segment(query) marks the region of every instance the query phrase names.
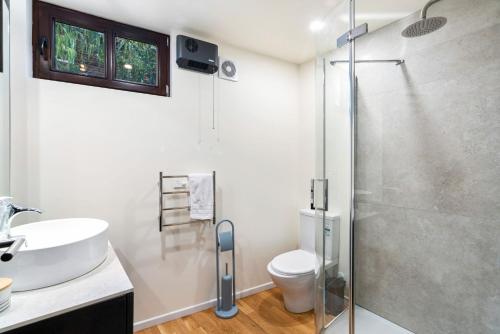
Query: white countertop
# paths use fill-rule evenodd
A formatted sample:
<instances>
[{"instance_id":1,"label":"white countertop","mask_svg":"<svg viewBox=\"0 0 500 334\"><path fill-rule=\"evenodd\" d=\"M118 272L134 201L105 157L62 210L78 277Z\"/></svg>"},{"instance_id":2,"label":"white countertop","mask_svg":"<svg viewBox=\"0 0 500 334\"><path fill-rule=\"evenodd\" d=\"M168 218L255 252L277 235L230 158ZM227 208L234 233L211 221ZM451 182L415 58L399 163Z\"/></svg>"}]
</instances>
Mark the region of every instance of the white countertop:
<instances>
[{"instance_id":1,"label":"white countertop","mask_svg":"<svg viewBox=\"0 0 500 334\"><path fill-rule=\"evenodd\" d=\"M0 313L0 333L10 330L64 313L119 296L133 291L133 287L110 243L109 247L107 259L98 267L92 271L76 279L60 284L46 288L22 292L16 292L12 294L11 305L8 309Z\"/></svg>"}]
</instances>

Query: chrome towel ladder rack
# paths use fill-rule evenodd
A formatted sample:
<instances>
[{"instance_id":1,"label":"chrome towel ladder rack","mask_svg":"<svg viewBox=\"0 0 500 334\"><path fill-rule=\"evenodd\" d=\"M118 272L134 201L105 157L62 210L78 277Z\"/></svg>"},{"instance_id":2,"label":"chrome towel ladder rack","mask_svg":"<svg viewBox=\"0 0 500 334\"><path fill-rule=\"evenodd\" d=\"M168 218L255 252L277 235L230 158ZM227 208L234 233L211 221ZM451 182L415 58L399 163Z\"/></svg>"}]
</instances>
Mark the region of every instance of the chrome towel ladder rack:
<instances>
[{"instance_id":1,"label":"chrome towel ladder rack","mask_svg":"<svg viewBox=\"0 0 500 334\"><path fill-rule=\"evenodd\" d=\"M161 232L164 226L165 227L183 225L200 222L204 222L207 220L191 220L187 222L180 223L164 224L163 221L163 215L165 211L184 210L190 210L190 206L166 207L163 206L165 196L183 194L187 195L189 200L190 193L189 190L171 191L164 191L163 186L164 179L186 178L187 179L189 175L168 175L164 172L160 172L159 175L159 231ZM213 216L211 220L214 225L216 222L216 172L214 171L212 172L213 182Z\"/></svg>"}]
</instances>

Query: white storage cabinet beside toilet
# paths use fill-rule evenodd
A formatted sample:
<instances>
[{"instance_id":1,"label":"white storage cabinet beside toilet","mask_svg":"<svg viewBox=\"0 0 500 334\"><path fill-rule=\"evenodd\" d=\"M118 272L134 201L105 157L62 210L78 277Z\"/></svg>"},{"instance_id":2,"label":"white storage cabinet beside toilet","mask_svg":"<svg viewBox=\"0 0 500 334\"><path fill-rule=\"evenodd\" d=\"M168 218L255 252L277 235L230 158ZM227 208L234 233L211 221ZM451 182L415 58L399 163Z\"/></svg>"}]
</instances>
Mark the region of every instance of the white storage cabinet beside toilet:
<instances>
[{"instance_id":1,"label":"white storage cabinet beside toilet","mask_svg":"<svg viewBox=\"0 0 500 334\"><path fill-rule=\"evenodd\" d=\"M315 268L319 266L315 254L315 242L316 228L321 228L322 224L319 220L315 224L315 212L312 210L304 209L300 211L300 249L290 251L277 256L268 264L267 269L274 283L282 292L286 309L291 312L296 313L301 313L309 311L314 308L314 286ZM340 223L340 218L332 214L326 213L325 218L325 238L325 253L332 255L326 257L326 266L331 267L338 264L338 239Z\"/></svg>"}]
</instances>

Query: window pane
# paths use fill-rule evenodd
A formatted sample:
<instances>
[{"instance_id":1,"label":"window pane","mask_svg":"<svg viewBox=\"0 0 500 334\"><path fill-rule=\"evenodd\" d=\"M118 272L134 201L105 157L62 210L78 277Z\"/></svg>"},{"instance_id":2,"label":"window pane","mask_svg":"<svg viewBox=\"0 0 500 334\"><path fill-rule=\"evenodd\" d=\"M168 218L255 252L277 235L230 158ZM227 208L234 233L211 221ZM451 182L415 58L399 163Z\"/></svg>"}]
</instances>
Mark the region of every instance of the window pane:
<instances>
[{"instance_id":1,"label":"window pane","mask_svg":"<svg viewBox=\"0 0 500 334\"><path fill-rule=\"evenodd\" d=\"M150 44L123 38L119 37L115 37L115 79L120 80L154 86L157 86L157 82L158 50L157 46Z\"/></svg>"},{"instance_id":2,"label":"window pane","mask_svg":"<svg viewBox=\"0 0 500 334\"><path fill-rule=\"evenodd\" d=\"M57 71L67 72L81 75L99 77L105 77L105 38L104 33L66 24L59 22L55 22L55 45L54 64Z\"/></svg>"}]
</instances>

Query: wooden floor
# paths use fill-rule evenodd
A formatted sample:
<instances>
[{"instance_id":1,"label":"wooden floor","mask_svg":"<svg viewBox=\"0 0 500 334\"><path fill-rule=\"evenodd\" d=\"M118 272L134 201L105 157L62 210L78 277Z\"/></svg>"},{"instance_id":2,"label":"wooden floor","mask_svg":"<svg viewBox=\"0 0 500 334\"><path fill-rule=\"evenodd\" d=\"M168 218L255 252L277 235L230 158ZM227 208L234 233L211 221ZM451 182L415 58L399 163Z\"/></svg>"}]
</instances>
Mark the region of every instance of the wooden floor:
<instances>
[{"instance_id":1,"label":"wooden floor","mask_svg":"<svg viewBox=\"0 0 500 334\"><path fill-rule=\"evenodd\" d=\"M188 333L209 334L243 333L296 334L310 334L314 333L314 316L313 311L301 314L295 314L287 312L284 307L282 296L279 289L275 288L238 300L237 303L239 308L239 312L237 316L228 320L223 320L216 317L212 309L210 309L181 318L138 332L138 334L184 334Z\"/></svg>"}]
</instances>

